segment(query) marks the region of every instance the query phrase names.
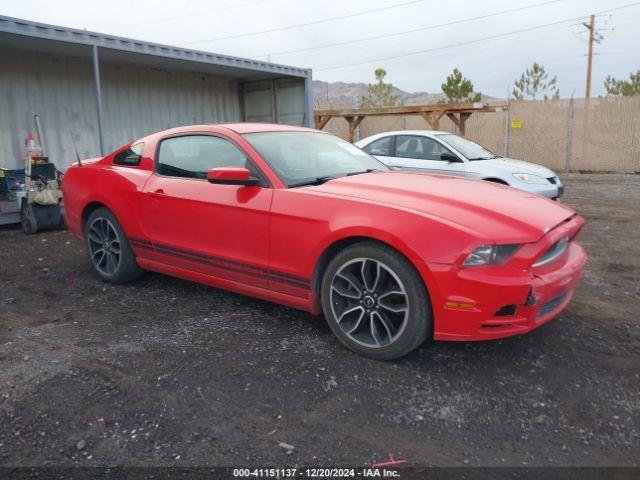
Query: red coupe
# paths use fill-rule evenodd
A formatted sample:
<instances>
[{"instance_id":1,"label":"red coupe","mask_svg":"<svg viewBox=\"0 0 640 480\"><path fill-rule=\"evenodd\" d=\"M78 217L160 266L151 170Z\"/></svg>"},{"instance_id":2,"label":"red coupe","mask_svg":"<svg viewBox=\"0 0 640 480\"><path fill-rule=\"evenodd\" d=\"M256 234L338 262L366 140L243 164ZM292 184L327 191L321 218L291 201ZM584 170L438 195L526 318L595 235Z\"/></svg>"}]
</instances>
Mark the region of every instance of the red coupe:
<instances>
[{"instance_id":1,"label":"red coupe","mask_svg":"<svg viewBox=\"0 0 640 480\"><path fill-rule=\"evenodd\" d=\"M377 359L395 359L418 347L427 337L439 340L492 340L529 331L555 317L570 302L586 259L585 251L574 241L584 222L573 210L555 202L509 187L476 180L392 170L346 141L326 133L304 128L265 124L239 123L182 127L146 136L102 158L84 160L67 169L63 187L68 226L86 245L88 256L99 277L114 283L130 281L151 270L277 302L317 314L323 312L333 332L349 349Z\"/></svg>"}]
</instances>

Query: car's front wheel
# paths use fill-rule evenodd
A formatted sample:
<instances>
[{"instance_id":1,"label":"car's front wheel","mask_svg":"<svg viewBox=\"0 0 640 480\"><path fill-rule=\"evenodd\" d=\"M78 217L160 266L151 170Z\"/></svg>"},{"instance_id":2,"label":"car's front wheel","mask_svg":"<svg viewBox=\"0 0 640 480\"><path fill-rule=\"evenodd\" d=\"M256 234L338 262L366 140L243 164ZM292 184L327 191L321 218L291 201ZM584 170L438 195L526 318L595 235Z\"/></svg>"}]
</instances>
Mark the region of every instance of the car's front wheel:
<instances>
[{"instance_id":1,"label":"car's front wheel","mask_svg":"<svg viewBox=\"0 0 640 480\"><path fill-rule=\"evenodd\" d=\"M120 224L114 215L107 208L101 207L91 213L85 225L85 235L88 257L94 269L103 280L112 283L122 283L136 279L142 275L143 271L138 265L134 254Z\"/></svg>"},{"instance_id":2,"label":"car's front wheel","mask_svg":"<svg viewBox=\"0 0 640 480\"><path fill-rule=\"evenodd\" d=\"M323 276L322 285L322 301L324 314L333 332L346 346L360 354L380 360L391 360L405 355L423 343L432 330L432 315L428 293L420 276L411 263L400 253L384 245L372 242L363 242L348 247L337 254L330 262Z\"/></svg>"}]
</instances>

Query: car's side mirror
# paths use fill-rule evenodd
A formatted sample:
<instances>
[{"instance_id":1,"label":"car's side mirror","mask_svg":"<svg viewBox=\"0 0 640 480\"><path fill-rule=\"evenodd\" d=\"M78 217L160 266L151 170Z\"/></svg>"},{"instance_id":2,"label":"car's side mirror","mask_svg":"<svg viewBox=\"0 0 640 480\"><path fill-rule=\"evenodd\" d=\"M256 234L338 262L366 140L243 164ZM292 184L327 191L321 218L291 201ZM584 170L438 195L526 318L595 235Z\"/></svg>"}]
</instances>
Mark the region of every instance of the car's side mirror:
<instances>
[{"instance_id":1,"label":"car's side mirror","mask_svg":"<svg viewBox=\"0 0 640 480\"><path fill-rule=\"evenodd\" d=\"M248 169L240 167L221 167L219 168L214 168L208 171L207 175L207 179L210 183L217 184L251 186L256 185L260 182L257 178L251 177L250 172Z\"/></svg>"},{"instance_id":2,"label":"car's side mirror","mask_svg":"<svg viewBox=\"0 0 640 480\"><path fill-rule=\"evenodd\" d=\"M450 153L444 153L440 155L440 159L444 161L451 162L449 163L461 162L461 159L455 155Z\"/></svg>"}]
</instances>

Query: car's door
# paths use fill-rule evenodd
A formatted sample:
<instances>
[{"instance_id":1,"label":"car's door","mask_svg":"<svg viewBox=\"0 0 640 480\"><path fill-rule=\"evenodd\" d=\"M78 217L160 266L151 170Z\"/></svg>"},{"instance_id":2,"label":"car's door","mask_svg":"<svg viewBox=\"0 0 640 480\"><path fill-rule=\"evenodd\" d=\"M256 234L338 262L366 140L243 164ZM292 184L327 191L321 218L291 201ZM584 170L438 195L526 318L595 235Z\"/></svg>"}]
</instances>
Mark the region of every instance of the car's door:
<instances>
[{"instance_id":1,"label":"car's door","mask_svg":"<svg viewBox=\"0 0 640 480\"><path fill-rule=\"evenodd\" d=\"M406 169L463 176L465 175L465 162L435 139L428 137L416 135L396 135L394 141L394 156L395 166ZM442 155L449 156L450 159L442 158Z\"/></svg>"},{"instance_id":2,"label":"car's door","mask_svg":"<svg viewBox=\"0 0 640 480\"><path fill-rule=\"evenodd\" d=\"M265 272L268 266L268 248L269 212L273 190L245 153L229 139L218 135L195 133L164 138L157 147L153 173L144 186L141 223L146 236L151 239L160 261L167 264L254 286L267 286ZM262 181L256 186L212 184L206 180L206 173L213 167L237 166L247 168Z\"/></svg>"},{"instance_id":3,"label":"car's door","mask_svg":"<svg viewBox=\"0 0 640 480\"><path fill-rule=\"evenodd\" d=\"M375 140L362 148L367 153L373 156L388 166L393 167L397 160L393 157L393 146L394 136L390 135Z\"/></svg>"}]
</instances>

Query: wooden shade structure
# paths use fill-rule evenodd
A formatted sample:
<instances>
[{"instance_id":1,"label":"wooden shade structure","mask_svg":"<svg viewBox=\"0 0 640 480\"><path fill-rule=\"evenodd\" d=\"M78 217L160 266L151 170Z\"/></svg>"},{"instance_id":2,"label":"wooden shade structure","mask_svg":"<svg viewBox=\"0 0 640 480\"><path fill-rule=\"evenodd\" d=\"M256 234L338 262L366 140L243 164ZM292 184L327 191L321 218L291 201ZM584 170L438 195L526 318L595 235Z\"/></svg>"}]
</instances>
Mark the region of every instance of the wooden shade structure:
<instances>
[{"instance_id":1,"label":"wooden shade structure","mask_svg":"<svg viewBox=\"0 0 640 480\"><path fill-rule=\"evenodd\" d=\"M479 103L467 103L465 104L445 104L415 105L362 110L358 109L337 109L315 110L314 114L315 128L321 130L325 127L331 118L343 118L349 123L349 141L354 142L354 132L363 119L368 116L421 115L433 130L438 130L440 119L446 114L458 128L460 135L464 136L466 120L475 112L497 112L506 110L507 105L489 106Z\"/></svg>"}]
</instances>

